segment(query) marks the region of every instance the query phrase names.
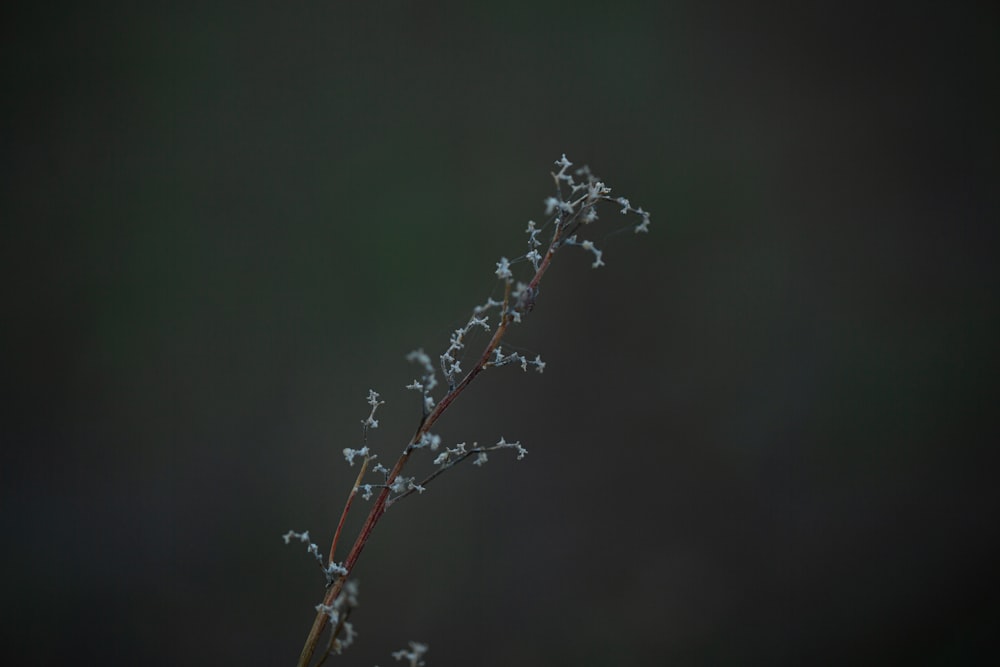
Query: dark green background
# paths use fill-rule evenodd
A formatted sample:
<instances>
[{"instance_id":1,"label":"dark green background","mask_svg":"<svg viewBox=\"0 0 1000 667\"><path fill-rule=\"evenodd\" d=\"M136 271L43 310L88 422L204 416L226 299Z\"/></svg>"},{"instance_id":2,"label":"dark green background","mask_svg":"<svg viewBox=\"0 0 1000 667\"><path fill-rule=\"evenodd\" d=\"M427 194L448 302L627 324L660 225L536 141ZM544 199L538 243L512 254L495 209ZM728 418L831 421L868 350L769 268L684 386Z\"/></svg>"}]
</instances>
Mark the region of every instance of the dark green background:
<instances>
[{"instance_id":1,"label":"dark green background","mask_svg":"<svg viewBox=\"0 0 1000 667\"><path fill-rule=\"evenodd\" d=\"M443 351L449 331L494 289L494 262L525 252L525 221L542 218L553 161L564 152L654 214L649 236L608 235L622 223L611 208L593 233L608 265L594 272L582 252L559 255L532 314L511 340L549 363L544 376L506 368L483 375L437 429L447 441L520 439L531 452L523 462L497 453L488 466L450 472L425 494L390 509L358 567L363 603L353 617L361 637L341 664L394 664L388 653L414 639L431 644L430 665L968 664L995 641L998 549L995 390L997 380L998 24L987 3L335 3L305 5L89 3L2 10L2 415L3 653L9 664L292 664L322 593L322 580L303 548L280 543L286 529L309 529L325 549L354 473L338 452L357 445L369 387L388 399L371 444L389 460L399 451L419 417L408 350Z\"/></svg>"}]
</instances>

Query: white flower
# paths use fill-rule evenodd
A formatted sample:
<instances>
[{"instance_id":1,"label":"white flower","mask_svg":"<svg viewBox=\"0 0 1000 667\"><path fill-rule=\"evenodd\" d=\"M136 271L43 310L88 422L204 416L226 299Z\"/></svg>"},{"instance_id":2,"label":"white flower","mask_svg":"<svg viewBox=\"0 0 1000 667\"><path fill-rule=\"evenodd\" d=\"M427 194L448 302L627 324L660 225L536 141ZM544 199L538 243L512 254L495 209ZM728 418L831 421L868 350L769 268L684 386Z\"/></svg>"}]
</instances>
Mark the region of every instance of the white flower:
<instances>
[{"instance_id":1,"label":"white flower","mask_svg":"<svg viewBox=\"0 0 1000 667\"><path fill-rule=\"evenodd\" d=\"M345 448L343 451L345 458L353 468L354 463L354 458L358 456L368 456L370 453L368 446L364 446L359 449Z\"/></svg>"},{"instance_id":2,"label":"white flower","mask_svg":"<svg viewBox=\"0 0 1000 667\"><path fill-rule=\"evenodd\" d=\"M428 650L428 645L410 641L409 644L412 650L408 651L404 650L397 651L392 653L392 657L398 661L406 659L409 663L410 667L419 667L425 663L421 658Z\"/></svg>"},{"instance_id":3,"label":"white flower","mask_svg":"<svg viewBox=\"0 0 1000 667\"><path fill-rule=\"evenodd\" d=\"M300 533L290 530L289 532L282 536L285 544L289 544L291 539L299 539L301 542L306 543L310 541L309 531L307 531Z\"/></svg>"},{"instance_id":4,"label":"white flower","mask_svg":"<svg viewBox=\"0 0 1000 667\"><path fill-rule=\"evenodd\" d=\"M500 306L502 305L502 301L496 300L489 296L486 303L482 305L477 305L473 310L473 315L478 315L493 307Z\"/></svg>"},{"instance_id":5,"label":"white flower","mask_svg":"<svg viewBox=\"0 0 1000 667\"><path fill-rule=\"evenodd\" d=\"M531 362L535 365L537 372L542 373L544 370L546 363L541 359L540 355L536 355L536 358Z\"/></svg>"},{"instance_id":6,"label":"white flower","mask_svg":"<svg viewBox=\"0 0 1000 667\"><path fill-rule=\"evenodd\" d=\"M592 241L586 240L579 244L582 248L593 253L595 257L595 260L592 264L592 268L597 268L606 264L602 260L602 251L595 247Z\"/></svg>"},{"instance_id":7,"label":"white flower","mask_svg":"<svg viewBox=\"0 0 1000 667\"><path fill-rule=\"evenodd\" d=\"M315 606L316 611L326 614L330 619L331 623L337 624L339 620L339 614L336 607L333 605L328 605L321 603Z\"/></svg>"},{"instance_id":8,"label":"white flower","mask_svg":"<svg viewBox=\"0 0 1000 667\"><path fill-rule=\"evenodd\" d=\"M509 261L506 257L502 257L500 262L497 263L496 275L501 279L512 279L512 273L510 270L510 265Z\"/></svg>"},{"instance_id":9,"label":"white flower","mask_svg":"<svg viewBox=\"0 0 1000 667\"><path fill-rule=\"evenodd\" d=\"M430 357L426 354L422 348L420 348L409 353L406 358L409 361L418 363L425 367L428 370L432 372L433 370L431 363Z\"/></svg>"},{"instance_id":10,"label":"white flower","mask_svg":"<svg viewBox=\"0 0 1000 667\"><path fill-rule=\"evenodd\" d=\"M541 242L537 238L537 234L541 231L537 229L534 221L528 220L528 226L525 232L529 234L529 246L533 248L541 245Z\"/></svg>"},{"instance_id":11,"label":"white flower","mask_svg":"<svg viewBox=\"0 0 1000 667\"><path fill-rule=\"evenodd\" d=\"M523 459L528 452L521 444L519 441L509 443L505 441L505 438L501 437L499 441L496 443L495 448L501 449L504 448L511 448L516 449L518 453L517 458L519 460Z\"/></svg>"},{"instance_id":12,"label":"white flower","mask_svg":"<svg viewBox=\"0 0 1000 667\"><path fill-rule=\"evenodd\" d=\"M648 234L649 228L650 218L648 213L642 211L643 220L640 224L635 227L635 233L643 232ZM641 211L641 209L638 210Z\"/></svg>"},{"instance_id":13,"label":"white flower","mask_svg":"<svg viewBox=\"0 0 1000 667\"><path fill-rule=\"evenodd\" d=\"M432 451L436 451L441 443L441 438L439 435L430 433L424 433L421 437L421 439L417 445L417 447L428 447Z\"/></svg>"}]
</instances>

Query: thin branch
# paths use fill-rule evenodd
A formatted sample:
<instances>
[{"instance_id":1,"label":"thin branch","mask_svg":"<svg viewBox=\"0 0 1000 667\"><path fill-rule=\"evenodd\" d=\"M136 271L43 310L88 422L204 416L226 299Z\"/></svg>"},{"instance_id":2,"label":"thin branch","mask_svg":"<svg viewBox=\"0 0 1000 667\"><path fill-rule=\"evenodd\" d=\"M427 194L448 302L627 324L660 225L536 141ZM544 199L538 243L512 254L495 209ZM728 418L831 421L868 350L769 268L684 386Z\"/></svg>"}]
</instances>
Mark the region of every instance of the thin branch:
<instances>
[{"instance_id":1,"label":"thin branch","mask_svg":"<svg viewBox=\"0 0 1000 667\"><path fill-rule=\"evenodd\" d=\"M346 580L366 545L372 531L385 512L392 484L404 468L416 446L437 420L488 364L493 352L501 342L513 318L506 307L509 302L510 283L508 281L504 300L505 308L495 332L476 363L455 388L449 391L421 423L410 442L386 479L386 485L378 495L344 564L347 574L341 574L327 591L322 604L330 605L341 591ZM298 667L308 667L315 652L318 641L329 619L326 613L318 612L299 658ZM535 290L550 265L562 237L562 228L557 226L548 249L527 289Z\"/></svg>"},{"instance_id":2,"label":"thin branch","mask_svg":"<svg viewBox=\"0 0 1000 667\"><path fill-rule=\"evenodd\" d=\"M570 164L564 156L557 164L563 167L558 173L552 173L556 187L559 209L555 216L554 231L544 256L538 261L537 254L532 261L536 269L529 283L521 289L521 296L515 304L511 304L512 281L510 271L506 271L505 292L498 324L476 363L456 385L453 379L457 364L449 368L442 367L450 389L428 413L429 386L423 386L423 407L420 422L414 434L386 478L343 564L341 573L329 584L299 658L298 667L308 667L316 651L317 645L330 619L329 609L341 594L374 529L390 505L416 490L412 487L391 499L392 488L415 450L419 448L435 423L481 372L492 365L490 360L506 334L510 324L520 320L520 316L533 308L539 284L551 263L555 254L578 229L597 216L581 216L600 201L615 201L623 205L622 213L633 212L643 216L643 223L635 231L647 231L649 215L640 209L633 209L625 199L613 200L605 195L609 191L587 171L589 189L584 195L569 203L563 202L562 181L567 180L572 188L571 196L579 189L565 173ZM371 456L367 455L342 513L330 549L330 560L332 564L345 521L366 471ZM444 464L425 479L419 486L425 486L446 470L450 469L473 455L499 448L498 446L473 449ZM329 645L320 662L324 661L333 648L346 619L346 612L339 614L337 626L332 631ZM365 428L372 424L377 403L377 395L372 392L373 407ZM508 266L506 258L502 258L502 265L498 263L498 275ZM533 228L533 223L529 223L529 233Z\"/></svg>"},{"instance_id":3,"label":"thin branch","mask_svg":"<svg viewBox=\"0 0 1000 667\"><path fill-rule=\"evenodd\" d=\"M352 488L337 526L330 549L329 558L329 563L333 563L335 558L335 552L345 521L366 471L370 459L370 455L365 455L362 465L355 483Z\"/></svg>"}]
</instances>

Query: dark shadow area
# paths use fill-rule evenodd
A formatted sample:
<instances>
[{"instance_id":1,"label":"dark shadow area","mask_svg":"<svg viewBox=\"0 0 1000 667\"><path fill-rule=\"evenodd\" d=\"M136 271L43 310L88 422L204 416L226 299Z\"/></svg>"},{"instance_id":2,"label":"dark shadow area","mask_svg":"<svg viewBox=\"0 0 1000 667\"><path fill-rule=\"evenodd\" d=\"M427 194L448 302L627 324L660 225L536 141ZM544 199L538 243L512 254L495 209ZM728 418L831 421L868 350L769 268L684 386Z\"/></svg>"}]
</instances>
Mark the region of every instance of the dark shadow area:
<instances>
[{"instance_id":1,"label":"dark shadow area","mask_svg":"<svg viewBox=\"0 0 1000 667\"><path fill-rule=\"evenodd\" d=\"M359 564L358 642L335 664L386 665L411 640L429 643L428 666L972 664L995 652L998 540L994 392L998 377L998 24L987 4L614 3L610 4L369 2L292 9L255 3L217 3L201 9L131 4L2 10L3 105L0 372L0 523L5 571L2 650L8 665L294 664L323 591L323 578L301 545L282 545L283 532L307 529L325 550L354 476L340 450L359 445L369 387L387 399L370 444L390 463L421 416L408 351L443 352L450 332L496 288L495 262L526 252L526 221L542 220L557 157L590 164L620 194L653 213L649 235L619 234L623 218L610 206L589 233L607 265L595 270L584 251L558 256L530 314L509 341L548 362L544 375L506 368L484 373L435 429L447 442L521 440L531 453L522 461L495 452L486 466L455 470L388 512Z\"/></svg>"}]
</instances>

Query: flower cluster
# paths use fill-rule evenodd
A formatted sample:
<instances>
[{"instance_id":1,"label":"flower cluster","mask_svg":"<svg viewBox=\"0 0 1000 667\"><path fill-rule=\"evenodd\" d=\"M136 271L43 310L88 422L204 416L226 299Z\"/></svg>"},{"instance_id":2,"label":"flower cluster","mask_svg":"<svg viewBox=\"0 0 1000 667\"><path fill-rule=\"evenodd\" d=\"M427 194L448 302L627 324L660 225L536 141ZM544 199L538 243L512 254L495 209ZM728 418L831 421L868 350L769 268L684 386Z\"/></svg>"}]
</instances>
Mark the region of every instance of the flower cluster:
<instances>
[{"instance_id":1,"label":"flower cluster","mask_svg":"<svg viewBox=\"0 0 1000 667\"><path fill-rule=\"evenodd\" d=\"M373 390L369 390L368 403L371 407L370 415L364 420L361 421L367 431L368 428L378 428L379 422L374 418L377 408L385 403L381 401L378 393Z\"/></svg>"},{"instance_id":2,"label":"flower cluster","mask_svg":"<svg viewBox=\"0 0 1000 667\"><path fill-rule=\"evenodd\" d=\"M346 621L351 611L358 606L358 593L359 587L356 580L351 580L346 582L341 592L335 599L332 604L319 604L315 606L316 611L325 614L329 619L334 630L331 639L330 651L339 654L346 648L352 644L357 635L352 623Z\"/></svg>"},{"instance_id":3,"label":"flower cluster","mask_svg":"<svg viewBox=\"0 0 1000 667\"><path fill-rule=\"evenodd\" d=\"M424 372L419 380L414 380L411 384L406 386L407 389L415 390L421 392L423 399L423 412L426 416L436 405L430 392L436 387L438 383L435 370L430 357L422 348L409 353L406 358L408 361L416 363L421 366Z\"/></svg>"},{"instance_id":4,"label":"flower cluster","mask_svg":"<svg viewBox=\"0 0 1000 667\"><path fill-rule=\"evenodd\" d=\"M469 448L464 441L452 447L445 447L432 462L438 468L419 483L416 477L398 475L390 480L391 471L381 464L373 465L370 472L382 476L381 483L361 482L367 471L366 466L377 457L367 444L359 448L344 448L343 453L348 463L353 466L356 458L361 457L364 463L355 492L359 492L364 500L370 500L377 491L388 488L392 494L386 504L391 505L414 492L423 493L429 483L444 471L473 456L473 465L481 466L488 461L488 452L504 449L516 450L518 460L523 459L528 452L519 442L508 442L502 437L493 446L480 446L476 442ZM544 370L545 363L538 357L531 361L519 353L504 354L498 345L493 359L487 365L498 366L517 362L525 369L531 364L539 373ZM440 435L425 430L406 450L427 449L436 453L442 446L442 439ZM369 391L369 403L373 406L372 415L376 406L384 404L377 392ZM371 426L372 416L362 422L366 429ZM286 544L290 537L301 537L296 533L291 532L285 536ZM319 557L317 548L312 544L309 551ZM422 352L416 351L416 355L426 357Z\"/></svg>"},{"instance_id":5,"label":"flower cluster","mask_svg":"<svg viewBox=\"0 0 1000 667\"><path fill-rule=\"evenodd\" d=\"M334 580L337 576L347 575L348 571L341 563L337 563L332 561L327 564L320 553L317 545L310 540L309 531L301 533L291 530L282 536L285 543L289 545L292 539L297 539L303 543L307 543L307 550L318 562L327 580L328 584Z\"/></svg>"},{"instance_id":6,"label":"flower cluster","mask_svg":"<svg viewBox=\"0 0 1000 667\"><path fill-rule=\"evenodd\" d=\"M642 220L633 226L635 233L649 233L650 214L639 207L634 209L626 197L611 198L611 189L584 165L571 174L568 169L573 165L564 155L555 163L560 169L552 174L556 187L556 195L545 199L546 213L555 229L554 241L559 240L559 245L577 245L594 255L593 268L605 266L601 252L592 241L579 239L576 231L582 226L588 225L599 219L596 206L603 201L621 205L620 214L637 214ZM536 237L541 230L530 220L527 231L529 235L529 252L525 257L538 269L538 257L537 249L541 244ZM568 188L568 195L564 195L564 187ZM578 182L573 176L583 179Z\"/></svg>"},{"instance_id":7,"label":"flower cluster","mask_svg":"<svg viewBox=\"0 0 1000 667\"><path fill-rule=\"evenodd\" d=\"M535 359L529 361L523 354L515 353L504 354L502 346L498 345L494 351L492 360L488 364L495 367L515 363L519 364L525 372L529 365L533 366L537 372L542 373L546 365L541 359L540 355L536 355Z\"/></svg>"},{"instance_id":8,"label":"flower cluster","mask_svg":"<svg viewBox=\"0 0 1000 667\"><path fill-rule=\"evenodd\" d=\"M445 469L454 465L471 456L476 455L475 465L481 465L488 460L487 452L503 449L513 449L517 451L517 459L522 460L528 452L519 441L508 443L502 436L496 444L488 447L480 447L474 442L471 448L467 448L465 442L459 443L454 447L446 449L434 460L434 464L440 466Z\"/></svg>"},{"instance_id":9,"label":"flower cluster","mask_svg":"<svg viewBox=\"0 0 1000 667\"><path fill-rule=\"evenodd\" d=\"M502 290L502 299L496 292L474 308L465 323L451 332L446 349L435 360L421 348L405 357L418 366L421 375L405 387L420 394L421 416L417 430L391 469L374 461L378 458L368 443L369 430L380 426L375 412L385 403L373 389L368 392L369 415L361 421L363 429L361 446L343 448L342 453L350 466L360 459L360 468L333 538L327 563L306 534L290 531L283 536L286 544L295 539L308 544L307 550L318 560L328 582L324 601L316 607L317 617L300 659L300 667L308 666L326 623L333 624L329 651L339 652L354 640L355 631L345 619L356 604L357 585L347 579L371 533L389 506L414 493L423 493L437 476L470 458L475 466L483 466L495 450L513 450L520 461L528 453L519 441L509 442L502 436L494 445L461 442L449 447L431 428L451 404L480 373L488 369L514 365L526 372L530 367L541 374L547 365L537 353L533 358L500 345L509 329L534 310L539 294L539 283L559 250L575 246L592 256L592 268L605 266L604 253L590 237L591 225L598 220L598 204L614 203L623 215L637 215L640 221L630 227L637 233L649 231L650 215L624 197L612 197L611 188L584 166L571 171L573 165L564 154L555 164L558 171L551 172L556 193L544 200L546 222L527 222L527 252L516 257L501 256L493 271ZM345 520L357 495L368 501L378 494L344 564L333 562ZM420 449L433 453L433 471L422 479L401 474L412 457L422 456ZM428 646L411 641L409 650L393 652L394 659L408 661L411 667L421 666ZM478 329L489 335L489 341L471 362L464 355ZM375 484L365 480L368 475L381 476Z\"/></svg>"},{"instance_id":10,"label":"flower cluster","mask_svg":"<svg viewBox=\"0 0 1000 667\"><path fill-rule=\"evenodd\" d=\"M392 657L397 661L404 660L408 661L410 667L419 667L426 664L422 659L423 655L427 652L429 647L425 644L409 641L410 650L400 650L392 653Z\"/></svg>"}]
</instances>

